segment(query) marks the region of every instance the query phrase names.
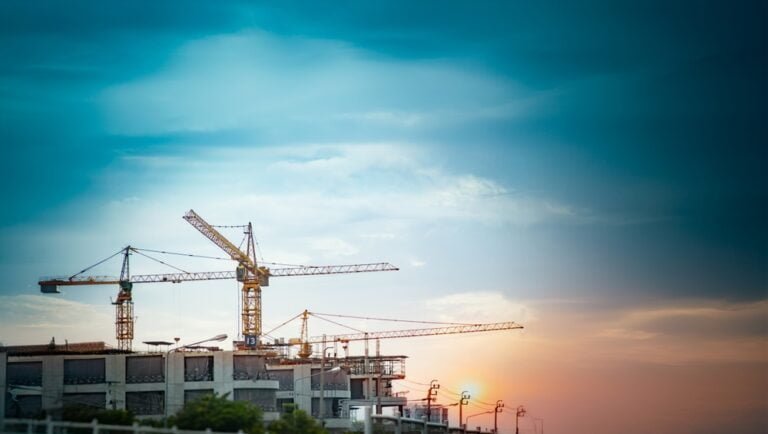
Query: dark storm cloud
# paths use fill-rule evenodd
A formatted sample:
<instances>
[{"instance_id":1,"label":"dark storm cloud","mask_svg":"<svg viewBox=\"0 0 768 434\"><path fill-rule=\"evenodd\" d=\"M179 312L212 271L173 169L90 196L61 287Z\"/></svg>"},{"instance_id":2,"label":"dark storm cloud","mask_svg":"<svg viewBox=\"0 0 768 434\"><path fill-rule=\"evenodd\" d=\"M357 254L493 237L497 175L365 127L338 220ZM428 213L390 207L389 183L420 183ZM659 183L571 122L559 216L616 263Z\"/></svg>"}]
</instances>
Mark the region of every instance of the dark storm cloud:
<instances>
[{"instance_id":1,"label":"dark storm cloud","mask_svg":"<svg viewBox=\"0 0 768 434\"><path fill-rule=\"evenodd\" d=\"M643 293L765 298L768 261L766 154L766 7L764 2L585 2L564 4L496 2L341 2L333 3L295 2L255 6L248 2L143 2L121 3L75 2L7 2L0 4L0 132L6 157L0 165L5 177L0 192L12 206L1 208L0 223L4 226L33 219L79 195L95 189L93 175L127 152L151 152L173 142L198 143L229 142L252 136L234 130L122 136L106 131L103 109L95 102L105 89L163 71L173 54L193 40L252 30L265 31L279 37L336 40L381 62L436 60L469 71L482 71L516 85L538 104L517 116L452 122L430 128L373 128L359 124L328 124L310 128L285 128L280 138L288 142L320 137L324 140L398 140L441 144L440 156L523 191L532 191L596 214L595 224L540 228L541 237L557 239L572 276L569 282L585 290L626 291L634 288ZM395 108L403 100L394 94L391 99L366 102L370 107Z\"/></svg>"}]
</instances>

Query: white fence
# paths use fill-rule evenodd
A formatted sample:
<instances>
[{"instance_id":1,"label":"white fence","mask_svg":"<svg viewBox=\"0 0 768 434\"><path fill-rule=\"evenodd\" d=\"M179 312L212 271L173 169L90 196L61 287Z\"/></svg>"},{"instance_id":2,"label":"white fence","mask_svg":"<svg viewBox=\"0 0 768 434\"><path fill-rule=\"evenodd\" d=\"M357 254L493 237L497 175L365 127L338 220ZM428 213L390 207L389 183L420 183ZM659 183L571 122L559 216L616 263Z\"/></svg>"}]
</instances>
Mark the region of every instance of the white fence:
<instances>
[{"instance_id":1,"label":"white fence","mask_svg":"<svg viewBox=\"0 0 768 434\"><path fill-rule=\"evenodd\" d=\"M176 428L157 428L136 424L130 425L112 425L100 424L95 420L90 423L55 421L49 418L40 420L28 419L0 419L0 434L199 434L203 433L210 434L224 434L209 430L201 431L180 430ZM245 434L240 430L237 434Z\"/></svg>"},{"instance_id":2,"label":"white fence","mask_svg":"<svg viewBox=\"0 0 768 434\"><path fill-rule=\"evenodd\" d=\"M0 419L0 434L204 434L226 434L209 430L201 431L180 430L175 427L171 428L156 428L135 423L131 425L112 425L100 424L95 420L91 423L56 421L49 418L40 420L32 419ZM480 431L462 429L424 420L372 414L372 407L364 407L363 434L481 434ZM244 434L241 430L237 434Z\"/></svg>"}]
</instances>

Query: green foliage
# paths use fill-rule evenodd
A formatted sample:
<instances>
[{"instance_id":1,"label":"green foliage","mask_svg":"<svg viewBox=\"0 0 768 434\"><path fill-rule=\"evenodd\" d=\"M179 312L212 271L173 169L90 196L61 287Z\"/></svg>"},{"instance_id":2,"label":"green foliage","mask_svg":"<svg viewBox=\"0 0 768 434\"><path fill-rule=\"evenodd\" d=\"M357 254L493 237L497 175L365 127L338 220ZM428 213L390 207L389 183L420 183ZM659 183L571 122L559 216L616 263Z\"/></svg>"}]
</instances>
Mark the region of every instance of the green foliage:
<instances>
[{"instance_id":1,"label":"green foliage","mask_svg":"<svg viewBox=\"0 0 768 434\"><path fill-rule=\"evenodd\" d=\"M286 406L286 411L281 418L270 423L267 429L268 433L273 434L327 434L327 431L314 419L301 410L296 409L295 406Z\"/></svg>"},{"instance_id":2,"label":"green foliage","mask_svg":"<svg viewBox=\"0 0 768 434\"><path fill-rule=\"evenodd\" d=\"M227 432L235 432L241 430L249 434L263 434L262 410L249 402L239 401L232 401L227 399L228 394L220 395L211 394L199 398L186 404L184 408L169 420L169 425L174 425L181 429L190 430L204 430L208 428L214 431Z\"/></svg>"},{"instance_id":3,"label":"green foliage","mask_svg":"<svg viewBox=\"0 0 768 434\"><path fill-rule=\"evenodd\" d=\"M110 410L81 405L65 406L62 413L62 419L66 421L79 422L92 422L95 418L100 424L117 425L132 425L135 419L132 412L125 410Z\"/></svg>"},{"instance_id":4,"label":"green foliage","mask_svg":"<svg viewBox=\"0 0 768 434\"><path fill-rule=\"evenodd\" d=\"M144 426L146 426L156 428L166 428L164 419L163 419L144 418L146 419L142 419L138 420L139 425Z\"/></svg>"}]
</instances>

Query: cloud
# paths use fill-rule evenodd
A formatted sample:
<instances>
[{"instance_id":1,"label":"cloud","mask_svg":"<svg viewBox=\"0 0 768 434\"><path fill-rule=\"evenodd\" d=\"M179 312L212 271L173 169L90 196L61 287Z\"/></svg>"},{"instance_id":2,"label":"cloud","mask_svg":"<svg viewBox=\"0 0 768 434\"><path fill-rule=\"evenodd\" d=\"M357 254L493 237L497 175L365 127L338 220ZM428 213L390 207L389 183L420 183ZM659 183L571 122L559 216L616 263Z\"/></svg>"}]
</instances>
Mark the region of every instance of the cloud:
<instances>
[{"instance_id":1,"label":"cloud","mask_svg":"<svg viewBox=\"0 0 768 434\"><path fill-rule=\"evenodd\" d=\"M658 334L681 336L736 337L751 337L768 335L768 299L755 302L741 303L703 302L699 304L655 308L627 312L621 321L636 328L642 328Z\"/></svg>"},{"instance_id":2,"label":"cloud","mask_svg":"<svg viewBox=\"0 0 768 434\"><path fill-rule=\"evenodd\" d=\"M586 222L591 217L589 213L552 199L523 193L489 178L469 173L453 173L432 163L429 148L402 143L341 143L337 144L312 144L265 148L221 147L203 150L177 158L134 157L127 161L132 182L136 182L136 172L157 170L156 164L162 164L168 180L160 185L151 183L151 192L141 192L140 196L152 201L172 205L172 200L207 204L208 209L225 210L230 216L259 214L264 227L289 226L292 232L353 223L362 230L356 236L385 233L387 237L396 238L400 232L386 228L401 228L405 224L417 226L443 220L492 224L530 225L546 221ZM110 183L119 183L118 179L106 179ZM226 217L230 222L237 217ZM256 163L260 170L253 170Z\"/></svg>"},{"instance_id":3,"label":"cloud","mask_svg":"<svg viewBox=\"0 0 768 434\"><path fill-rule=\"evenodd\" d=\"M603 330L598 333L598 337L603 337L611 339L624 340L644 340L653 338L657 336L657 334L642 330L631 330L623 328L611 328Z\"/></svg>"},{"instance_id":4,"label":"cloud","mask_svg":"<svg viewBox=\"0 0 768 434\"><path fill-rule=\"evenodd\" d=\"M7 345L38 343L47 343L41 340L43 336L54 336L60 341L66 340L75 341L101 341L106 340L102 329L98 330L94 328L94 324L102 324L106 326L112 323L113 317L108 313L111 309L49 296L23 294L12 296L0 295L0 341Z\"/></svg>"},{"instance_id":5,"label":"cloud","mask_svg":"<svg viewBox=\"0 0 768 434\"><path fill-rule=\"evenodd\" d=\"M410 262L410 265L415 268L417 268L424 267L426 264L426 262L421 260L416 259L412 259Z\"/></svg>"},{"instance_id":6,"label":"cloud","mask_svg":"<svg viewBox=\"0 0 768 434\"><path fill-rule=\"evenodd\" d=\"M768 355L765 351L768 313L768 300L745 303L729 303L712 300L690 301L673 303L664 307L646 306L620 310L612 314L604 313L593 316L592 331L582 337L600 347L598 353L607 357L665 364L679 364L725 362L739 361L743 362L768 361Z\"/></svg>"},{"instance_id":7,"label":"cloud","mask_svg":"<svg viewBox=\"0 0 768 434\"><path fill-rule=\"evenodd\" d=\"M453 294L426 301L425 308L437 315L441 321L467 323L480 323L514 321L520 324L525 324L536 320L537 316L536 312L530 305L510 300L500 293L496 292L467 292Z\"/></svg>"},{"instance_id":8,"label":"cloud","mask_svg":"<svg viewBox=\"0 0 768 434\"><path fill-rule=\"evenodd\" d=\"M175 53L164 68L151 75L111 87L103 93L102 101L113 132L134 135L189 131L199 132L244 129L262 134L286 129L288 125L310 127L319 132L329 125L339 125L411 129L421 127L439 128L447 123L471 122L478 119L514 117L523 110L518 106L530 106L533 100L510 82L477 69L456 66L445 62L383 58L338 41L283 37L258 31L207 37L188 43Z\"/></svg>"},{"instance_id":9,"label":"cloud","mask_svg":"<svg viewBox=\"0 0 768 434\"><path fill-rule=\"evenodd\" d=\"M376 112L353 113L338 114L337 118L342 119L348 119L358 121L363 121L401 127L413 127L424 123L426 116L421 113L395 112L388 111L374 111Z\"/></svg>"},{"instance_id":10,"label":"cloud","mask_svg":"<svg viewBox=\"0 0 768 434\"><path fill-rule=\"evenodd\" d=\"M320 179L330 179L349 178L355 175L367 173L371 170L394 172L406 172L418 170L421 156L419 151L397 143L344 143L335 145L325 144L294 145L289 148L275 150L277 160L269 164L267 168L270 172L277 172L292 176L314 176Z\"/></svg>"},{"instance_id":11,"label":"cloud","mask_svg":"<svg viewBox=\"0 0 768 434\"><path fill-rule=\"evenodd\" d=\"M330 258L354 255L359 252L359 249L342 239L329 237L322 237L318 238L309 239L308 247L313 250L317 251L323 256L321 257Z\"/></svg>"}]
</instances>

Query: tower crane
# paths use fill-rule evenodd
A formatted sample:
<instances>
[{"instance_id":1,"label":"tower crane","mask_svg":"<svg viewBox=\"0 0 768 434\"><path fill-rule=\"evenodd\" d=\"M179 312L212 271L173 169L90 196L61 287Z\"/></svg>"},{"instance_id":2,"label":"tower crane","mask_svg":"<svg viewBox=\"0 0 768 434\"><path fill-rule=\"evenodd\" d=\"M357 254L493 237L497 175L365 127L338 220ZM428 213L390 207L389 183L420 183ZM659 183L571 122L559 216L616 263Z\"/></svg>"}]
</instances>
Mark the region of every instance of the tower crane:
<instances>
[{"instance_id":1,"label":"tower crane","mask_svg":"<svg viewBox=\"0 0 768 434\"><path fill-rule=\"evenodd\" d=\"M230 256L240 263L236 270L224 271L190 272L179 269L174 273L148 274L130 275L130 255L136 253L157 260L142 253L145 249L129 246L71 276L65 277L41 278L38 282L42 293L60 293L58 288L62 286L105 285L118 285L118 295L112 303L116 310L115 326L118 349L131 352L134 333L134 322L132 292L134 283L178 283L188 281L200 281L230 279L244 280L243 299L243 333L247 346L254 347L258 344L258 335L245 334L256 329L261 330L260 287L267 286L270 277L300 276L320 275L383 271L396 271L398 268L386 262L376 263L318 266L293 266L273 269L256 266L252 232L250 223L245 228L249 246L247 255L235 248ZM121 254L123 255L120 277L84 275L87 271ZM216 231L215 238L228 248L235 247ZM251 258L250 264L244 257ZM251 267L246 269L243 262ZM246 295L250 304L245 303ZM248 286L248 295L246 291L246 282ZM252 328L245 328L246 323Z\"/></svg>"},{"instance_id":2,"label":"tower crane","mask_svg":"<svg viewBox=\"0 0 768 434\"><path fill-rule=\"evenodd\" d=\"M514 322L500 322L498 323L492 323L453 325L441 327L409 329L358 333L351 334L329 335L325 337L311 337L306 341L310 344L317 344L325 342L344 342L374 339L386 339L443 335L497 331L518 329L522 329L525 327Z\"/></svg>"},{"instance_id":3,"label":"tower crane","mask_svg":"<svg viewBox=\"0 0 768 434\"><path fill-rule=\"evenodd\" d=\"M291 345L301 345L298 354L301 358L307 358L312 354L311 345L340 342L345 344L351 341L367 341L371 339L386 339L472 333L520 329L525 328L516 322L478 323L474 324L409 320L382 318L369 318L356 316L335 314L321 314L304 310L302 313L292 318L288 322L301 317L301 338ZM440 324L440 327L421 328L367 332L360 331L356 333L308 337L308 320L310 316L330 321L323 316L331 316L345 318L426 324ZM344 324L334 323L340 326Z\"/></svg>"},{"instance_id":4,"label":"tower crane","mask_svg":"<svg viewBox=\"0 0 768 434\"><path fill-rule=\"evenodd\" d=\"M236 273L237 280L242 283L241 306L242 304L241 317L242 335L247 347L256 347L262 334L262 321L261 288L269 285L269 277L278 275L266 268L257 264L252 226L250 222L243 227L246 238L246 251L244 252L216 230L214 226L208 223L194 211L190 209L183 218L211 241L218 246L234 260L238 262ZM328 274L385 271L394 271L398 269L387 263L370 264L341 265L320 267L307 267L312 270L285 269L282 275L287 276L318 274Z\"/></svg>"},{"instance_id":5,"label":"tower crane","mask_svg":"<svg viewBox=\"0 0 768 434\"><path fill-rule=\"evenodd\" d=\"M320 383L323 384L322 375L325 371L325 354L326 344L335 343L342 343L346 353L349 341L365 341L365 350L362 368L362 374L366 376L365 384L366 396L372 396L372 383L376 381L377 412L380 412L381 402L382 379L385 372L379 349L379 340L385 339L419 337L523 329L523 326L514 322L480 323L473 324L384 318L374 318L348 315L315 313L305 310L300 314L294 317L267 333L267 336L273 331L296 319L301 317L301 338L296 340L289 340L288 345L300 345L298 355L301 359L308 359L312 354L311 344L321 344L321 350L320 370L321 378ZM325 318L327 316L356 319L441 325L439 327L417 328L382 331L365 332ZM348 334L326 335L308 338L308 320L310 316L330 322L336 325L356 330L357 333ZM376 356L371 365L369 357L368 344L370 339L376 339ZM431 403L432 395L428 395L427 402Z\"/></svg>"}]
</instances>

